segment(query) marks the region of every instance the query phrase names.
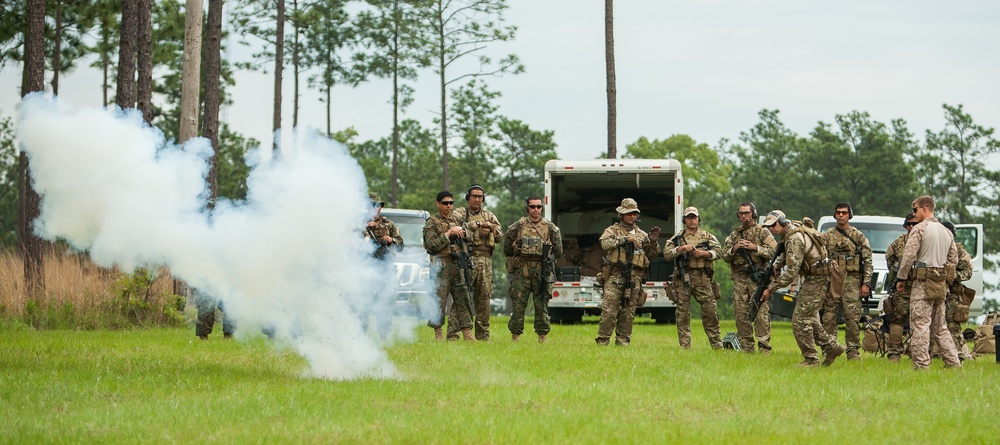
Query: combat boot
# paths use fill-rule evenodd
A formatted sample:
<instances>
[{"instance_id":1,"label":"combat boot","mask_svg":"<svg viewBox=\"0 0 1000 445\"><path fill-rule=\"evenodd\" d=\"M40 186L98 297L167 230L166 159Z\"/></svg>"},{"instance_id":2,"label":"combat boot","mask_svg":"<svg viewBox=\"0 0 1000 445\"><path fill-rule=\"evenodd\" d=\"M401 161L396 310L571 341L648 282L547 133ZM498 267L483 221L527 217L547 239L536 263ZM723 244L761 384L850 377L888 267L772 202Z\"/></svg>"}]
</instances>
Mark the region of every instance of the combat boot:
<instances>
[{"instance_id":1,"label":"combat boot","mask_svg":"<svg viewBox=\"0 0 1000 445\"><path fill-rule=\"evenodd\" d=\"M819 363L816 361L814 361L805 360L796 365L796 366L800 367L811 368L817 367Z\"/></svg>"},{"instance_id":2,"label":"combat boot","mask_svg":"<svg viewBox=\"0 0 1000 445\"><path fill-rule=\"evenodd\" d=\"M208 336L206 335L198 335L198 337L199 339L207 341L208 340Z\"/></svg>"},{"instance_id":3,"label":"combat boot","mask_svg":"<svg viewBox=\"0 0 1000 445\"><path fill-rule=\"evenodd\" d=\"M822 366L826 367L832 365L836 358L841 355L846 351L846 347L840 344L836 344L826 352L824 358L822 362Z\"/></svg>"},{"instance_id":4,"label":"combat boot","mask_svg":"<svg viewBox=\"0 0 1000 445\"><path fill-rule=\"evenodd\" d=\"M471 328L464 328L461 330L464 340L467 341L475 342L477 341L472 332Z\"/></svg>"},{"instance_id":5,"label":"combat boot","mask_svg":"<svg viewBox=\"0 0 1000 445\"><path fill-rule=\"evenodd\" d=\"M233 338L233 334L231 333L224 333L224 339L231 339Z\"/></svg>"},{"instance_id":6,"label":"combat boot","mask_svg":"<svg viewBox=\"0 0 1000 445\"><path fill-rule=\"evenodd\" d=\"M434 339L437 340L444 340L444 332L440 329L442 328L434 328Z\"/></svg>"},{"instance_id":7,"label":"combat boot","mask_svg":"<svg viewBox=\"0 0 1000 445\"><path fill-rule=\"evenodd\" d=\"M521 334L512 334L512 342L516 342L515 343L519 342L519 338Z\"/></svg>"},{"instance_id":8,"label":"combat boot","mask_svg":"<svg viewBox=\"0 0 1000 445\"><path fill-rule=\"evenodd\" d=\"M538 342L541 343L545 343L546 341L546 334L540 334L538 337Z\"/></svg>"}]
</instances>

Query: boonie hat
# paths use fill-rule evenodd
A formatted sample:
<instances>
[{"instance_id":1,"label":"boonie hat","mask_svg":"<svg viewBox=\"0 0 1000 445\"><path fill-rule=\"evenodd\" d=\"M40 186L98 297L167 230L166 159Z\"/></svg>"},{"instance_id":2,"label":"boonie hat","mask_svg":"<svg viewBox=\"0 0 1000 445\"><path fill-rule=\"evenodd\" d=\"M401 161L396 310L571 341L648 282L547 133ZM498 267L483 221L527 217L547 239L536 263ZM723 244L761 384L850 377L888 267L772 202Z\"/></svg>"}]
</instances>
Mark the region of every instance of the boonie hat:
<instances>
[{"instance_id":1,"label":"boonie hat","mask_svg":"<svg viewBox=\"0 0 1000 445\"><path fill-rule=\"evenodd\" d=\"M379 194L378 193L370 192L369 197L374 206L380 207L384 207L386 203L382 201Z\"/></svg>"},{"instance_id":2,"label":"boonie hat","mask_svg":"<svg viewBox=\"0 0 1000 445\"><path fill-rule=\"evenodd\" d=\"M622 214L638 213L640 212L638 208L637 203L634 199L630 198L626 198L622 200L622 201L620 206L616 209L617 213Z\"/></svg>"},{"instance_id":3,"label":"boonie hat","mask_svg":"<svg viewBox=\"0 0 1000 445\"><path fill-rule=\"evenodd\" d=\"M773 226L775 224L780 220L785 220L786 218L785 214L780 210L775 210L768 213L762 225L762 226L767 227Z\"/></svg>"}]
</instances>

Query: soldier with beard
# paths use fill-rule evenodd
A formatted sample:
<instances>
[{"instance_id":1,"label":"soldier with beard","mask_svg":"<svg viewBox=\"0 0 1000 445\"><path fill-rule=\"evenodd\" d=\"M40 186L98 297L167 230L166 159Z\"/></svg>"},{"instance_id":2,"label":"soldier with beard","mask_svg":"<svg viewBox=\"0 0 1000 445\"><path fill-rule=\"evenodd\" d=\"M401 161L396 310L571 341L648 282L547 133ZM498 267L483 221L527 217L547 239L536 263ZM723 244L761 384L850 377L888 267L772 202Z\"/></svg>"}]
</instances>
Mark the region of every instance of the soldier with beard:
<instances>
[{"instance_id":1,"label":"soldier with beard","mask_svg":"<svg viewBox=\"0 0 1000 445\"><path fill-rule=\"evenodd\" d=\"M754 321L748 320L750 309L750 300L759 285L752 280L750 272L752 268L767 268L774 255L777 244L771 233L756 222L758 215L753 202L743 202L738 208L737 216L742 224L727 237L722 252L722 259L731 266L731 275L734 282L733 301L737 332L743 352L754 353L754 334L756 333L757 345L762 354L769 354L772 348L769 342L770 336L769 301L763 302Z\"/></svg>"}]
</instances>

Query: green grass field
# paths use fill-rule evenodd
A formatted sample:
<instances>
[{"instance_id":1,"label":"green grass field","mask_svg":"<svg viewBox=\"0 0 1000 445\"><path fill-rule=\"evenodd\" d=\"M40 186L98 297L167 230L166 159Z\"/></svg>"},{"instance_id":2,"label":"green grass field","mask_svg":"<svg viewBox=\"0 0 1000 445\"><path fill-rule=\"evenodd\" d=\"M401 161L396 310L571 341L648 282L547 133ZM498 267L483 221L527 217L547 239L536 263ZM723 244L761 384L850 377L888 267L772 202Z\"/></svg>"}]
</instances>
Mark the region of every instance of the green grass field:
<instances>
[{"instance_id":1,"label":"green grass field","mask_svg":"<svg viewBox=\"0 0 1000 445\"><path fill-rule=\"evenodd\" d=\"M958 370L945 370L937 359L929 372L913 372L907 359L895 365L867 353L859 363L840 360L829 368L804 369L793 366L801 360L787 323L774 324L774 354L766 356L711 350L699 323L693 326L695 346L689 351L679 350L675 326L638 322L630 348L595 346L596 323L554 327L547 344L537 344L533 333L524 336L519 344L510 343L505 318L494 318L492 343L435 342L430 329L422 326L417 343L392 346L388 352L403 377L395 380L332 381L301 378L306 362L288 350L276 349L263 337L224 342L218 332L207 342L196 340L192 328L125 331L35 331L10 327L0 329L0 443L365 443L805 443L997 443L1000 433L997 423L1000 366L988 355ZM733 321L723 322L723 332L735 332Z\"/></svg>"}]
</instances>

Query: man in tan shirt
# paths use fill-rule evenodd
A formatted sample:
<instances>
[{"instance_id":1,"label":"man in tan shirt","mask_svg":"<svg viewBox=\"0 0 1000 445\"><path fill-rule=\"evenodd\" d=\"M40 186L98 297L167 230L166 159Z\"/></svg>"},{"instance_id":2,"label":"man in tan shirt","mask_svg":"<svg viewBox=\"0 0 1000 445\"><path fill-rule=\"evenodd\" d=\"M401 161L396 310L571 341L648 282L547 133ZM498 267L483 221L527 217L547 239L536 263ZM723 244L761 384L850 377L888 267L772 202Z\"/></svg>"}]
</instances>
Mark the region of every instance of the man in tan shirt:
<instances>
[{"instance_id":1,"label":"man in tan shirt","mask_svg":"<svg viewBox=\"0 0 1000 445\"><path fill-rule=\"evenodd\" d=\"M910 351L915 370L924 370L929 368L930 361L929 346L931 336L935 337L941 346L941 355L947 367L962 367L945 322L945 299L948 283L953 281L958 260L958 253L951 232L934 217L933 212L935 203L932 197L924 195L914 200L912 204L914 214L919 222L909 234L900 265L898 275L897 291L905 290L904 280L913 279L910 301Z\"/></svg>"}]
</instances>

